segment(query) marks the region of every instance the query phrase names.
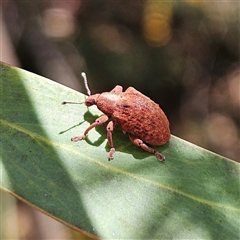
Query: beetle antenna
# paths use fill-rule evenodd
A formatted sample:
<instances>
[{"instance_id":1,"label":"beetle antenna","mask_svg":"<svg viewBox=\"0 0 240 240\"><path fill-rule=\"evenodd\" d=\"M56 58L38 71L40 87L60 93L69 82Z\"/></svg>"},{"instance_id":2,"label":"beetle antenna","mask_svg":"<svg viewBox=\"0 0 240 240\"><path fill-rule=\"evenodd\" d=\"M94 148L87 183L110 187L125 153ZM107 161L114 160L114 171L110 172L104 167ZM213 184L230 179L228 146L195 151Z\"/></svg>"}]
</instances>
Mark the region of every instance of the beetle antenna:
<instances>
[{"instance_id":1,"label":"beetle antenna","mask_svg":"<svg viewBox=\"0 0 240 240\"><path fill-rule=\"evenodd\" d=\"M81 74L84 80L85 87L87 91L88 96L92 95L91 94L91 92L88 85L87 78L85 72L82 72Z\"/></svg>"},{"instance_id":2,"label":"beetle antenna","mask_svg":"<svg viewBox=\"0 0 240 240\"><path fill-rule=\"evenodd\" d=\"M92 95L91 94L91 92L88 85L87 78L85 72L82 72L81 74L84 80L84 84L87 91L88 96ZM61 105L70 104L82 104L86 102L69 102L65 101L61 103L63 104Z\"/></svg>"},{"instance_id":3,"label":"beetle antenna","mask_svg":"<svg viewBox=\"0 0 240 240\"><path fill-rule=\"evenodd\" d=\"M86 102L69 102L65 101L61 103L62 105L69 104L82 104Z\"/></svg>"}]
</instances>

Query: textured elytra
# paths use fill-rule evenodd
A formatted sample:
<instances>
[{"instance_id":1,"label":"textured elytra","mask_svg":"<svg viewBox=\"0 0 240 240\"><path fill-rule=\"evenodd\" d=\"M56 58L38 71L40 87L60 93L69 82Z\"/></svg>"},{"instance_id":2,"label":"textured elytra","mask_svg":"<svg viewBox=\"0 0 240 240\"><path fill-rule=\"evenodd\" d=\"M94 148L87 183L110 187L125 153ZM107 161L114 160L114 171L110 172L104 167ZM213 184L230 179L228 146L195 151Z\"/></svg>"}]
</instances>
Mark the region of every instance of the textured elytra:
<instances>
[{"instance_id":1,"label":"textured elytra","mask_svg":"<svg viewBox=\"0 0 240 240\"><path fill-rule=\"evenodd\" d=\"M159 105L138 91L131 87L129 87L121 96L117 102L112 115L117 123L124 132L128 132L139 138L145 142L154 145L162 145L169 141L170 136L169 123L167 118L164 113L159 106Z\"/></svg>"}]
</instances>

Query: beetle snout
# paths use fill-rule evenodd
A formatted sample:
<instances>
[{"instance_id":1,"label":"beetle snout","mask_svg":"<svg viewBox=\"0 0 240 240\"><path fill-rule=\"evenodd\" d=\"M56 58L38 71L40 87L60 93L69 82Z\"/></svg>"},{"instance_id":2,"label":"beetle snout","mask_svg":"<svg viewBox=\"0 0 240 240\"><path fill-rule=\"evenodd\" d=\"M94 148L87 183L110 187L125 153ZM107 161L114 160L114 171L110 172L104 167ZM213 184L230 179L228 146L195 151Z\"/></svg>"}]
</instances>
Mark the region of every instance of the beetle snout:
<instances>
[{"instance_id":1,"label":"beetle snout","mask_svg":"<svg viewBox=\"0 0 240 240\"><path fill-rule=\"evenodd\" d=\"M96 103L95 99L90 98L90 100L89 98L87 99L86 99L85 103L87 107L88 105L88 107L96 104Z\"/></svg>"},{"instance_id":2,"label":"beetle snout","mask_svg":"<svg viewBox=\"0 0 240 240\"><path fill-rule=\"evenodd\" d=\"M96 102L98 98L100 95L101 94L93 94L95 95L91 95L86 99L85 104L85 105L89 107L89 106L96 105Z\"/></svg>"}]
</instances>

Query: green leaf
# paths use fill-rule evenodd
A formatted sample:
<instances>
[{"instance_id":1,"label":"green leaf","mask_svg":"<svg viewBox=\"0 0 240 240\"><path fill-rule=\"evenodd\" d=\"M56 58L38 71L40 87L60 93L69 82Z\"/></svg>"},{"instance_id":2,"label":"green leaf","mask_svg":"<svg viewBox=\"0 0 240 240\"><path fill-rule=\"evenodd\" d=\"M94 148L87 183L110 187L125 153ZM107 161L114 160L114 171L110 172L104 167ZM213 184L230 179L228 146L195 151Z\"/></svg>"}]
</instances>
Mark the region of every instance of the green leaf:
<instances>
[{"instance_id":1,"label":"green leaf","mask_svg":"<svg viewBox=\"0 0 240 240\"><path fill-rule=\"evenodd\" d=\"M17 68L12 67L2 64L0 81L1 87L1 110L0 114L1 150L1 188L43 212L77 230L83 231L87 234L112 239L239 239L240 213L239 184L240 168L238 163L222 157L173 136L168 144L156 148L165 155L166 159L165 163L159 163L156 157L131 144L127 136L122 133L118 127L114 132L114 140L116 148L115 159L107 162L107 153L110 149L107 145L105 127L101 126L90 131L87 139L76 143L70 141L71 136L82 134L86 128L101 112L95 107L88 108L84 105L60 105L64 101L84 101L84 95L47 79Z\"/></svg>"}]
</instances>

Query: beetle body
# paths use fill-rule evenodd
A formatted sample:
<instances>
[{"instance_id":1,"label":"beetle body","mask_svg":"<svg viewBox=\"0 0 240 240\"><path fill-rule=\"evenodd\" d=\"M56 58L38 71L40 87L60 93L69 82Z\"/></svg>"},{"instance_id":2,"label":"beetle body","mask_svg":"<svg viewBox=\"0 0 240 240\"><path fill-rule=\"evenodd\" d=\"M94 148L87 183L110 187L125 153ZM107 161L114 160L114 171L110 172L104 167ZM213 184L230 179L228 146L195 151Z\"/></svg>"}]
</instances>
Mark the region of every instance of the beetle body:
<instances>
[{"instance_id":1,"label":"beetle body","mask_svg":"<svg viewBox=\"0 0 240 240\"><path fill-rule=\"evenodd\" d=\"M119 126L123 132L132 134L133 135L145 142L152 145L162 145L169 141L170 137L169 123L166 116L159 106L159 105L132 87L130 87L124 92L120 92L113 90L116 89L122 89L121 85L116 87L110 92L104 92L104 93L91 96L93 98L95 98L95 103L99 110L108 116L112 116L115 121Z\"/></svg>"},{"instance_id":2,"label":"beetle body","mask_svg":"<svg viewBox=\"0 0 240 240\"><path fill-rule=\"evenodd\" d=\"M108 121L111 116L113 120L108 123L107 128L107 136L110 147L110 151L108 155L108 160L113 159L115 150L112 138L112 133L115 125L118 124L120 128L124 133L128 133L130 139L134 144L151 153L155 154L159 161L163 161L165 158L162 154L145 144L146 143L153 145L162 145L168 142L170 138L170 132L168 119L159 106L159 105L132 87L129 87L124 93L121 86L117 85L112 91L99 94L90 95L85 102L86 106L96 105L105 115L99 117L85 130L84 134L80 136L76 136L71 139L73 141L78 141L83 139L91 129Z\"/></svg>"}]
</instances>

